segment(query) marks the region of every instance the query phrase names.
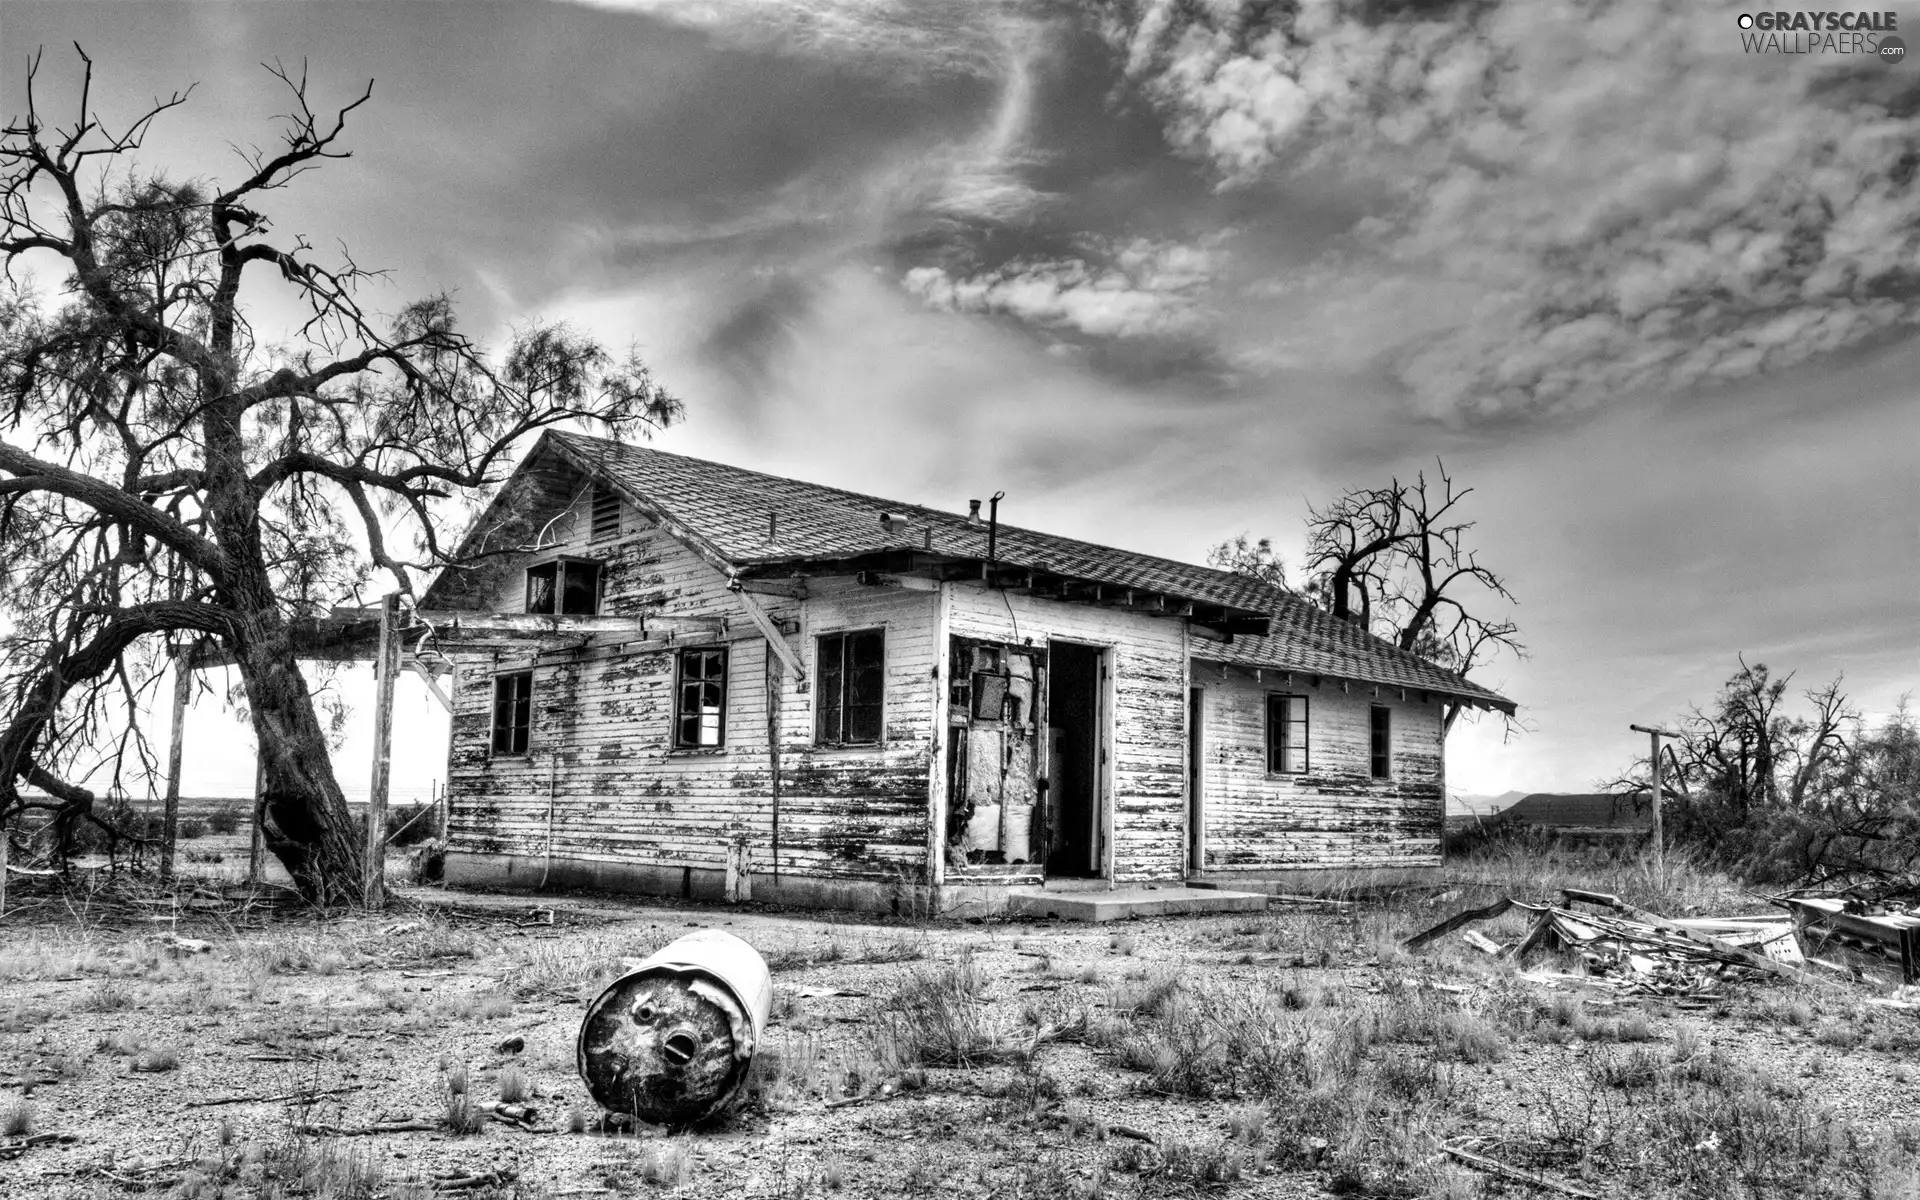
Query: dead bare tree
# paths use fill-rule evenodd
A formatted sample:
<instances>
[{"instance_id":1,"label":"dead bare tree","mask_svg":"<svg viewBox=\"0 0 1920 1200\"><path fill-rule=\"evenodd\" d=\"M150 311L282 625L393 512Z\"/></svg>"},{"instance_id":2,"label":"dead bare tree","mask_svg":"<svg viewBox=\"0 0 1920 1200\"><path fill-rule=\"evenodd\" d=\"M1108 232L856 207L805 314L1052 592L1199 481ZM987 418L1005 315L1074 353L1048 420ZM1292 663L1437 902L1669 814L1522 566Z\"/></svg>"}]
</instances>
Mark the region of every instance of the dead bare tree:
<instances>
[{"instance_id":1,"label":"dead bare tree","mask_svg":"<svg viewBox=\"0 0 1920 1200\"><path fill-rule=\"evenodd\" d=\"M1762 879L1891 881L1912 888L1920 855L1920 738L1904 703L1880 726L1871 728L1847 699L1840 678L1803 692L1797 705L1788 696L1792 673L1776 677L1764 663L1747 664L1743 657L1710 706L1693 705L1675 724L1683 736L1666 744L1662 793L1676 819L1669 828L1713 858ZM1647 759L1639 756L1625 773L1599 784L1607 792L1639 796L1649 789Z\"/></svg>"},{"instance_id":2,"label":"dead bare tree","mask_svg":"<svg viewBox=\"0 0 1920 1200\"><path fill-rule=\"evenodd\" d=\"M1247 533L1210 548L1207 564L1217 569L1251 577L1281 588L1288 586L1284 559L1277 553L1268 537L1252 541Z\"/></svg>"},{"instance_id":3,"label":"dead bare tree","mask_svg":"<svg viewBox=\"0 0 1920 1200\"><path fill-rule=\"evenodd\" d=\"M1516 602L1501 575L1480 563L1467 538L1475 524L1458 516L1461 504L1475 489L1459 488L1440 462L1437 488L1430 487L1423 470L1409 486L1394 478L1383 486L1350 489L1325 506L1309 507L1305 581L1301 593L1337 618L1349 621L1463 676L1503 651L1525 656L1515 621L1486 615L1485 605ZM1211 564L1285 585L1267 569L1279 563L1266 538L1252 545L1245 536L1212 549ZM1450 707L1445 724L1449 731L1460 709Z\"/></svg>"},{"instance_id":4,"label":"dead bare tree","mask_svg":"<svg viewBox=\"0 0 1920 1200\"><path fill-rule=\"evenodd\" d=\"M124 760L130 713L155 675L156 648L170 638L212 639L234 660L263 758L268 844L313 902L354 902L362 856L292 637L291 624L355 593L375 569L409 595L421 574L447 564L447 526L465 496L499 479L526 436L558 422L588 421L616 435L643 435L681 411L635 355L622 359L562 327L527 328L498 356L461 334L446 296L428 296L384 319L362 305L360 287L375 275L348 256L324 264L304 238L276 239L265 209L275 192L347 151L339 143L349 115L371 99L372 85L324 119L311 106L306 76L271 66L292 97L274 150L245 152L239 180L226 187L137 173L127 165L156 119L187 102L188 91L154 103L115 132L92 108L93 65L82 50L83 76L72 126L48 126L36 95L40 56L24 71L25 111L0 134L0 249L6 265L0 321L0 614L14 627L0 643L0 682L8 715L0 727L0 827L27 806L50 808L67 825L91 812L96 797L82 785L88 753ZM248 316L266 288L293 289L305 321L286 344L261 342ZM34 290L33 270L57 272L64 288L57 301ZM22 781L49 796L30 800Z\"/></svg>"}]
</instances>

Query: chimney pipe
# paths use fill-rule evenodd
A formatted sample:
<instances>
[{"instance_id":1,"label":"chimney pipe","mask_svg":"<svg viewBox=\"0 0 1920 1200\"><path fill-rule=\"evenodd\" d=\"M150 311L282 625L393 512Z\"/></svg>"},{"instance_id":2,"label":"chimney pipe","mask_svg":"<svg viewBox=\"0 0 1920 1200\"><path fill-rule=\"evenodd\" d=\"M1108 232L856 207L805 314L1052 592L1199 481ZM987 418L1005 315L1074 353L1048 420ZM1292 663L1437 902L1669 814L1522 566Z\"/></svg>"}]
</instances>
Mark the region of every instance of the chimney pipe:
<instances>
[{"instance_id":1,"label":"chimney pipe","mask_svg":"<svg viewBox=\"0 0 1920 1200\"><path fill-rule=\"evenodd\" d=\"M981 524L980 510L982 501L975 499L971 499L968 501L969 507L968 520L970 524Z\"/></svg>"},{"instance_id":2,"label":"chimney pipe","mask_svg":"<svg viewBox=\"0 0 1920 1200\"><path fill-rule=\"evenodd\" d=\"M997 491L989 500L989 524L987 554L987 559L989 574L997 561L998 503L1005 495L1004 491Z\"/></svg>"}]
</instances>

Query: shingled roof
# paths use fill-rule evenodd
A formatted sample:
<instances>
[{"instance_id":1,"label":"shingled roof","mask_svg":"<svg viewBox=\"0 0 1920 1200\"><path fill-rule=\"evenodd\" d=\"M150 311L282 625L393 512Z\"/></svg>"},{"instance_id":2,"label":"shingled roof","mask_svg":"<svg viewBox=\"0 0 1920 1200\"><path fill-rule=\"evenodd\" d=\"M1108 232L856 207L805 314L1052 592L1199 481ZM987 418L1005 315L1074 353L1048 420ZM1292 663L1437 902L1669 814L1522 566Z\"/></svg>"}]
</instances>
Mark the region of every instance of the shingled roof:
<instances>
[{"instance_id":1,"label":"shingled roof","mask_svg":"<svg viewBox=\"0 0 1920 1200\"><path fill-rule=\"evenodd\" d=\"M988 528L962 515L575 433L552 431L540 443L613 484L718 567L732 573L771 574L783 567L866 558L894 552L985 560ZM1270 618L1268 635L1238 634L1229 642L1195 642L1194 657L1241 666L1278 669L1430 691L1511 713L1514 702L1345 622L1339 621L1283 589L1237 574L1003 524L998 527L994 558L997 565L1150 592Z\"/></svg>"},{"instance_id":2,"label":"shingled roof","mask_svg":"<svg viewBox=\"0 0 1920 1200\"><path fill-rule=\"evenodd\" d=\"M1229 643L1195 643L1193 653L1196 658L1245 667L1281 670L1440 693L1474 706L1514 713L1514 702L1348 622L1343 621L1289 593L1272 611L1272 624L1268 635L1238 635Z\"/></svg>"}]
</instances>

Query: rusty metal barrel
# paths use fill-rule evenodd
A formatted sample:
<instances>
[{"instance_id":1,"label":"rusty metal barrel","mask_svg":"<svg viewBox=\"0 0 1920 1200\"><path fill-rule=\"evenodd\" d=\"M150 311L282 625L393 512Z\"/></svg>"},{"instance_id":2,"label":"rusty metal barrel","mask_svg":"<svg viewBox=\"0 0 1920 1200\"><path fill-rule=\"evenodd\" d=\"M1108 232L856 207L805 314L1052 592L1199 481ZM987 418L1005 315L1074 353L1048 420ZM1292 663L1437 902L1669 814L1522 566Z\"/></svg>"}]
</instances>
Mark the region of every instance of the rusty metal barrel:
<instances>
[{"instance_id":1,"label":"rusty metal barrel","mask_svg":"<svg viewBox=\"0 0 1920 1200\"><path fill-rule=\"evenodd\" d=\"M761 956L745 941L722 930L704 929L673 941L613 982L590 1004L577 1039L577 1066L595 1100L610 1112L628 1114L648 1123L682 1127L720 1115L741 1096L752 1056L770 1015L772 996L770 972Z\"/></svg>"}]
</instances>

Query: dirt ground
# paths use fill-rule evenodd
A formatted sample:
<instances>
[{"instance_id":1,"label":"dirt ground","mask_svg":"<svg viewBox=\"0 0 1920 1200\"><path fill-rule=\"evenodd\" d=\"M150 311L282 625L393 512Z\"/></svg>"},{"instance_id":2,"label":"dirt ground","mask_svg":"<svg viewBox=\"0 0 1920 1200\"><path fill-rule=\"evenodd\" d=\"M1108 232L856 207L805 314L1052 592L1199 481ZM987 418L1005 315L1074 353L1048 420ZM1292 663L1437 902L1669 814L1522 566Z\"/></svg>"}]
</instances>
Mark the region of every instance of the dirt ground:
<instances>
[{"instance_id":1,"label":"dirt ground","mask_svg":"<svg viewBox=\"0 0 1920 1200\"><path fill-rule=\"evenodd\" d=\"M1552 882L1479 868L1442 887L1342 909L1130 921L1117 926L1007 922L905 926L852 917L574 897L483 896L413 888L386 914L333 919L129 902L125 893L29 898L0 925L0 1196L847 1196L1040 1197L1184 1195L1521 1195L1914 1196L1920 1179L1920 1018L1862 988L1808 989L1750 978L1710 980L1701 994L1641 998L1592 982L1529 979L1449 939L1416 956L1400 951L1400 938L1503 891ZM775 1009L746 1105L711 1129L606 1132L573 1063L581 1012L620 966L701 925L726 928L757 946L775 972ZM532 1110L518 1123L480 1115L469 1133L454 1108L503 1096Z\"/></svg>"}]
</instances>

